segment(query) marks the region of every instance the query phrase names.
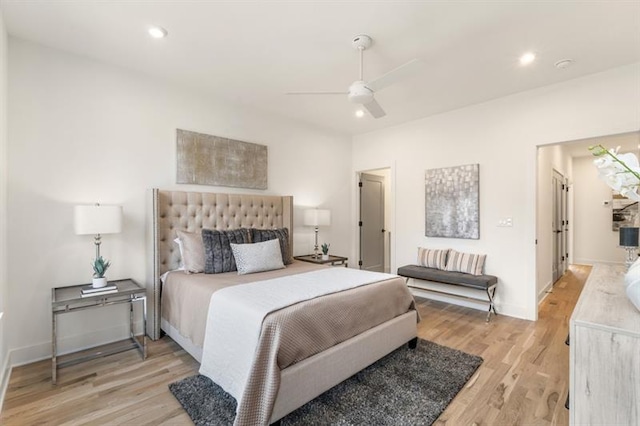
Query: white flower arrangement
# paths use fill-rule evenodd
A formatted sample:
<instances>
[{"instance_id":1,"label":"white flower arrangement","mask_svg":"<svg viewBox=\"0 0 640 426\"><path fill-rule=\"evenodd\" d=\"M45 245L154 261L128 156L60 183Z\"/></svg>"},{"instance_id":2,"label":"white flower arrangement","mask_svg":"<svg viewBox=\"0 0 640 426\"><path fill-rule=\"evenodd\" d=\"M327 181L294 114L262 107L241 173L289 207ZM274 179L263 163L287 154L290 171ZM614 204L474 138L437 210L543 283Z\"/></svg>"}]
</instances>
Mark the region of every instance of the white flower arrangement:
<instances>
[{"instance_id":1,"label":"white flower arrangement","mask_svg":"<svg viewBox=\"0 0 640 426\"><path fill-rule=\"evenodd\" d=\"M605 182L608 186L617 191L623 196L635 201L640 201L640 196L637 191L640 185L640 166L637 156L631 153L618 154L619 147L612 149L607 149L601 145L596 145L589 148L593 155L599 158L593 161L599 172L599 178Z\"/></svg>"}]
</instances>

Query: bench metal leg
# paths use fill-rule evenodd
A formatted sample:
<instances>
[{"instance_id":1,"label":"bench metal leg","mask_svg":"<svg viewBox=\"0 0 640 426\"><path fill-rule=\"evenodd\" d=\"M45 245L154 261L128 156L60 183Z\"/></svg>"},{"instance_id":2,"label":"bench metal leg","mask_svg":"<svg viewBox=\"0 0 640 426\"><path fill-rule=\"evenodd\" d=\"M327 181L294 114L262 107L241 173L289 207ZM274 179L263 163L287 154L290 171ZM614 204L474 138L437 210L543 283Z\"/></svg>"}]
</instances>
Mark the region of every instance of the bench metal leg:
<instances>
[{"instance_id":1,"label":"bench metal leg","mask_svg":"<svg viewBox=\"0 0 640 426\"><path fill-rule=\"evenodd\" d=\"M489 300L489 307L486 322L489 322L492 311L497 316L497 312L495 308L494 300L495 290L496 290L496 286L492 286L486 290L487 295Z\"/></svg>"},{"instance_id":2,"label":"bench metal leg","mask_svg":"<svg viewBox=\"0 0 640 426\"><path fill-rule=\"evenodd\" d=\"M486 318L486 322L489 322L492 314L498 315L495 305L494 299L497 283L485 289L488 299L487 301L481 298L472 297L460 294L451 293L430 288L424 288L417 286L413 286L409 285L409 280L414 277L404 276L406 283L406 285L411 288L414 288L421 291L434 293L443 294L454 297L472 300L478 302L483 302L488 303L488 310ZM418 278L414 278L415 280L420 281Z\"/></svg>"}]
</instances>

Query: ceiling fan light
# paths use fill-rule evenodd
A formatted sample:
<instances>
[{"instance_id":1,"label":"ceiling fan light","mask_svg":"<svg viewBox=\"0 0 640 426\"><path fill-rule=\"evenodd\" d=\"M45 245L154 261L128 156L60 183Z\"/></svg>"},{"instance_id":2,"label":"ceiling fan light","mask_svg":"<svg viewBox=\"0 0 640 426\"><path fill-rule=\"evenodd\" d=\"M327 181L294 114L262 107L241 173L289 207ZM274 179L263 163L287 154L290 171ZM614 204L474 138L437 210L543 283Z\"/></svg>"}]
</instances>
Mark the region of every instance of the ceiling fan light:
<instances>
[{"instance_id":1,"label":"ceiling fan light","mask_svg":"<svg viewBox=\"0 0 640 426\"><path fill-rule=\"evenodd\" d=\"M359 104L367 104L373 100L373 92L367 87L363 81L355 82L349 87L348 98L351 102Z\"/></svg>"},{"instance_id":2,"label":"ceiling fan light","mask_svg":"<svg viewBox=\"0 0 640 426\"><path fill-rule=\"evenodd\" d=\"M355 116L359 118L362 118L365 114L363 110L361 109L359 109L355 111Z\"/></svg>"}]
</instances>

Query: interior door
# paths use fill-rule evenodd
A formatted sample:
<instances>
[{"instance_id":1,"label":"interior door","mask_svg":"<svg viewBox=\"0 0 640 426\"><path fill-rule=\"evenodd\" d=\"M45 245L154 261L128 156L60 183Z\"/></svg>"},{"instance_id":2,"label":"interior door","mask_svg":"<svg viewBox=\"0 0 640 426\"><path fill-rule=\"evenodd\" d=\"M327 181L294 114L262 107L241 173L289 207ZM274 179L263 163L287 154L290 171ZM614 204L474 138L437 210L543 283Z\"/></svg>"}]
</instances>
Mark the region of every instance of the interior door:
<instances>
[{"instance_id":1,"label":"interior door","mask_svg":"<svg viewBox=\"0 0 640 426\"><path fill-rule=\"evenodd\" d=\"M384 221L384 193L385 181L384 177L365 173L360 173L360 219L359 223L360 233L360 269L382 272L384 271L384 240L385 236Z\"/></svg>"},{"instance_id":2,"label":"interior door","mask_svg":"<svg viewBox=\"0 0 640 426\"><path fill-rule=\"evenodd\" d=\"M564 256L562 266L562 275L568 270L569 266L569 219L568 221L569 209L568 207L569 203L569 187L567 178L563 178L562 208L562 218L563 230L562 247L563 251L562 252Z\"/></svg>"},{"instance_id":3,"label":"interior door","mask_svg":"<svg viewBox=\"0 0 640 426\"><path fill-rule=\"evenodd\" d=\"M566 269L567 239L567 229L568 223L566 219L567 209L567 200L565 180L564 176L558 172L554 170L552 178L552 192L553 196L552 205L552 227L553 237L552 244L553 248L552 269L552 279L554 283L563 275Z\"/></svg>"}]
</instances>

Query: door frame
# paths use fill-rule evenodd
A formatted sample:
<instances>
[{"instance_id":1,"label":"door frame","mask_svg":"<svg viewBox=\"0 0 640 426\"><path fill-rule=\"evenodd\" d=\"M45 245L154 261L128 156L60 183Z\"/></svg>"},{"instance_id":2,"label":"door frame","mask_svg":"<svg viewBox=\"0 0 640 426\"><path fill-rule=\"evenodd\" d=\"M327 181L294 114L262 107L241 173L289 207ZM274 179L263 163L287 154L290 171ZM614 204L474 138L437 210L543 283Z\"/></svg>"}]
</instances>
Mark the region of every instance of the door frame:
<instances>
[{"instance_id":1,"label":"door frame","mask_svg":"<svg viewBox=\"0 0 640 426\"><path fill-rule=\"evenodd\" d=\"M396 249L396 238L395 234L396 228L396 169L394 165L382 165L378 167L372 167L355 171L352 176L352 225L353 223L351 259L350 267L359 268L358 261L360 258L360 249L359 245L360 235L360 230L358 224L360 216L360 203L359 178L361 173L370 173L373 171L389 169L389 191L385 193L385 201L388 205L388 222L387 233L389 253L388 253L390 273L395 273L397 266L395 257Z\"/></svg>"}]
</instances>

